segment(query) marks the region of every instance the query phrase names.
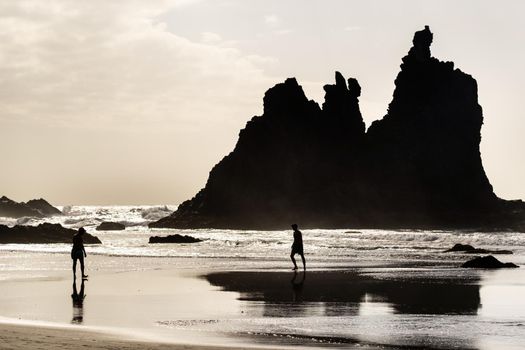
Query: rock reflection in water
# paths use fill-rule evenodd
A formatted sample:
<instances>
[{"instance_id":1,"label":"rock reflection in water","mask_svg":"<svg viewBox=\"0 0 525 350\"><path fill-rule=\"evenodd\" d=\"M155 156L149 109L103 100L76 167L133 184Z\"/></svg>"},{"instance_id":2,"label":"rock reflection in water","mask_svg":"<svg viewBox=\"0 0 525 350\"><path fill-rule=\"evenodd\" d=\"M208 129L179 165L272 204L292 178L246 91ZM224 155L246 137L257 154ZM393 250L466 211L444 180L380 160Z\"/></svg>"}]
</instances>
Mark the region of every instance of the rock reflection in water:
<instances>
[{"instance_id":1,"label":"rock reflection in water","mask_svg":"<svg viewBox=\"0 0 525 350\"><path fill-rule=\"evenodd\" d=\"M239 299L248 302L249 312L260 312L261 305L263 315L270 317L294 317L318 315L331 316L350 316L359 315L361 306L366 302L368 307L376 303L392 313L409 314L443 314L476 315L480 306L479 279L434 278L430 279L420 278L405 279L399 278L383 279L352 272L314 271L305 273L294 274L283 272L224 272L214 273L204 276L211 285L220 287L224 290L240 293Z\"/></svg>"}]
</instances>

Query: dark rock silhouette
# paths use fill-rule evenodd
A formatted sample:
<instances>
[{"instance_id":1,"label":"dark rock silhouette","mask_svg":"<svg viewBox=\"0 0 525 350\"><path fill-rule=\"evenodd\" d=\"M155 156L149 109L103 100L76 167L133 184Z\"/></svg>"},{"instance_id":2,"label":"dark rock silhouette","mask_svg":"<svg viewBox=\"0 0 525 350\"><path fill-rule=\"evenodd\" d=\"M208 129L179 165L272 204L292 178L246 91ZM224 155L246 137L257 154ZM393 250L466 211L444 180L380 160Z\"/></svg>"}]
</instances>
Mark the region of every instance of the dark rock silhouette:
<instances>
[{"instance_id":1,"label":"dark rock silhouette","mask_svg":"<svg viewBox=\"0 0 525 350\"><path fill-rule=\"evenodd\" d=\"M203 241L200 239L196 238L186 235L174 234L176 235L170 235L165 237L153 236L149 238L149 243L197 243Z\"/></svg>"},{"instance_id":2,"label":"dark rock silhouette","mask_svg":"<svg viewBox=\"0 0 525 350\"><path fill-rule=\"evenodd\" d=\"M466 244L455 244L452 248L445 251L446 252L461 252L471 254L513 254L513 252L509 250L490 250L478 248L476 248L470 245Z\"/></svg>"},{"instance_id":3,"label":"dark rock silhouette","mask_svg":"<svg viewBox=\"0 0 525 350\"><path fill-rule=\"evenodd\" d=\"M453 247L445 251L446 252L468 252L476 250L472 245L464 244L455 244Z\"/></svg>"},{"instance_id":4,"label":"dark rock silhouette","mask_svg":"<svg viewBox=\"0 0 525 350\"><path fill-rule=\"evenodd\" d=\"M31 208L36 210L40 212L42 215L47 216L51 216L64 215L61 211L50 204L45 200L41 198L40 199L36 199L30 200L26 203L25 204Z\"/></svg>"},{"instance_id":5,"label":"dark rock silhouette","mask_svg":"<svg viewBox=\"0 0 525 350\"><path fill-rule=\"evenodd\" d=\"M24 203L19 203L14 201L10 199L3 195L0 199L0 216L18 218L26 216L39 217L43 217L43 215L35 209L28 206Z\"/></svg>"},{"instance_id":6,"label":"dark rock silhouette","mask_svg":"<svg viewBox=\"0 0 525 350\"><path fill-rule=\"evenodd\" d=\"M73 237L77 232L76 230L65 228L59 224L42 223L37 226L22 226L18 225L11 228L4 225L0 225L0 243L71 243ZM101 242L98 238L87 233L85 233L83 237L84 243L89 244L100 244Z\"/></svg>"},{"instance_id":7,"label":"dark rock silhouette","mask_svg":"<svg viewBox=\"0 0 525 350\"><path fill-rule=\"evenodd\" d=\"M495 195L483 168L479 148L483 114L477 99L477 83L471 76L455 68L453 62L443 62L431 56L430 47L433 37L429 27L414 35L412 48L402 61L401 70L395 81L395 90L386 115L372 124L366 133L358 102L361 91L359 83L353 78L347 80L337 71L334 85L325 85L325 100L322 107L307 98L295 79L291 78L267 91L264 97L264 114L251 119L240 133L235 149L212 169L205 187L192 199L182 203L172 215L152 223L149 227L269 229L287 228L290 222L299 222L305 228L376 228L525 229L525 205L520 201L503 201Z\"/></svg>"},{"instance_id":8,"label":"dark rock silhouette","mask_svg":"<svg viewBox=\"0 0 525 350\"><path fill-rule=\"evenodd\" d=\"M484 268L488 269L501 268L517 268L520 267L512 263L504 263L500 261L491 255L488 256L480 257L470 260L466 262L461 266L464 268Z\"/></svg>"},{"instance_id":9,"label":"dark rock silhouette","mask_svg":"<svg viewBox=\"0 0 525 350\"><path fill-rule=\"evenodd\" d=\"M103 222L95 228L98 231L102 230L105 231L124 230L125 230L125 225L115 222Z\"/></svg>"},{"instance_id":10,"label":"dark rock silhouette","mask_svg":"<svg viewBox=\"0 0 525 350\"><path fill-rule=\"evenodd\" d=\"M37 199L31 200L26 203L22 202L19 203L10 199L3 195L0 199L0 216L17 218L24 217L39 217L39 218L57 215L62 215L62 212L48 203L48 202L43 199Z\"/></svg>"}]
</instances>

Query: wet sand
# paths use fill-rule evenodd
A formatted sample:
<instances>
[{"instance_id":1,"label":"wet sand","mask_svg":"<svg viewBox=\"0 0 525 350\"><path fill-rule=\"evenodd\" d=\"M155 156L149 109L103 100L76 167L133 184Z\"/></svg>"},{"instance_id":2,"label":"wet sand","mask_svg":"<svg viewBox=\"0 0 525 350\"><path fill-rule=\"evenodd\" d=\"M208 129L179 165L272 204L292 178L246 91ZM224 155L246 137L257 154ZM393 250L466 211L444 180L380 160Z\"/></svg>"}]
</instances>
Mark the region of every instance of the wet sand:
<instances>
[{"instance_id":1,"label":"wet sand","mask_svg":"<svg viewBox=\"0 0 525 350\"><path fill-rule=\"evenodd\" d=\"M58 327L32 326L0 323L0 348L4 350L37 350L73 349L96 350L112 350L116 349L127 350L165 350L169 349L176 350L220 350L231 349L231 346L226 347L161 343L127 340L115 335L77 329L66 329ZM243 349L241 346L235 349Z\"/></svg>"},{"instance_id":2,"label":"wet sand","mask_svg":"<svg viewBox=\"0 0 525 350\"><path fill-rule=\"evenodd\" d=\"M90 255L90 279L82 286L81 282L72 283L71 272L66 270L50 271L45 269L54 260L60 262L68 256L45 254L44 276L32 275L0 281L0 315L11 320L0 319L1 349L37 349L76 348L78 343L87 349L144 349L185 348L189 349L247 347L258 346L276 348L291 347L358 347L362 349L412 349L417 348L440 349L448 348L465 349L520 348L513 345L521 342L525 309L522 297L525 287L520 269L501 271L483 271L444 267L340 267L331 270L321 269L297 273L277 267L258 267L240 270L246 264L227 259L194 259L120 258ZM10 325L5 322L24 320L36 322L28 325ZM226 265L239 270L226 270ZM289 266L285 262L276 266Z\"/></svg>"},{"instance_id":3,"label":"wet sand","mask_svg":"<svg viewBox=\"0 0 525 350\"><path fill-rule=\"evenodd\" d=\"M224 337L181 331L164 326L174 320L182 320L190 322L215 320L221 318L234 317L236 300L233 293L217 293L217 289L195 276L203 271L191 271L172 268L127 271L105 272L90 271L90 279L83 284L78 278L74 285L70 272L61 272L49 277L16 279L0 282L0 316L16 320L42 321L79 328L102 327L134 338L182 343L219 344L224 341ZM92 259L106 259L100 256L92 256Z\"/></svg>"},{"instance_id":4,"label":"wet sand","mask_svg":"<svg viewBox=\"0 0 525 350\"><path fill-rule=\"evenodd\" d=\"M358 306L364 299L390 304L395 314L458 315L475 315L481 307L479 277L475 272L468 271L462 276L415 276L408 278L400 278L399 274L371 275L363 274L356 270L350 271L314 271L293 273L261 271L257 272L243 271L210 273L203 277L211 284L224 290L238 292L240 300L264 303L264 315L279 317L283 316L296 317L307 313L313 303L326 303ZM330 316L357 316L359 309L342 308L330 310ZM294 304L295 308L286 308L287 304ZM409 271L405 275L409 277Z\"/></svg>"}]
</instances>

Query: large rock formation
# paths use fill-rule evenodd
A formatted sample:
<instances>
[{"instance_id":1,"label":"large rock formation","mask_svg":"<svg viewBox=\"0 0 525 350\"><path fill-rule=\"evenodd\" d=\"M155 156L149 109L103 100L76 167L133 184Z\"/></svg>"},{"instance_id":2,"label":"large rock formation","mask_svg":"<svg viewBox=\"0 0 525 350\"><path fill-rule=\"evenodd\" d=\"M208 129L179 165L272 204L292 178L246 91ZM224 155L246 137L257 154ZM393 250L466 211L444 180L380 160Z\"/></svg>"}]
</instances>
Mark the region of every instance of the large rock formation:
<instances>
[{"instance_id":1,"label":"large rock formation","mask_svg":"<svg viewBox=\"0 0 525 350\"><path fill-rule=\"evenodd\" d=\"M0 199L0 216L17 218L24 217L45 217L57 215L62 215L62 212L48 203L48 202L43 199L35 199L31 200L26 203L22 202L19 203L10 199L3 195Z\"/></svg>"},{"instance_id":2,"label":"large rock formation","mask_svg":"<svg viewBox=\"0 0 525 350\"><path fill-rule=\"evenodd\" d=\"M307 98L295 79L288 79L268 90L264 97L264 114L253 118L240 133L236 148L212 169L205 187L193 199L183 202L172 215L149 225L153 227L196 228L238 228L261 229L284 228L297 221L303 227L451 228L514 228L523 223L525 211L522 201L511 202L498 199L483 169L479 147L483 114L477 99L477 83L471 76L455 68L453 62L443 62L431 56L430 47L433 37L429 27L414 35L413 46L405 57L395 82L396 88L386 116L374 122L366 133L358 102L361 89L356 79L346 79L337 71L335 85L325 85L325 101L321 107Z\"/></svg>"},{"instance_id":3,"label":"large rock formation","mask_svg":"<svg viewBox=\"0 0 525 350\"><path fill-rule=\"evenodd\" d=\"M77 232L76 230L65 228L59 224L43 223L37 226L21 226L17 225L11 228L4 225L0 225L0 243L72 243L72 238ZM102 242L98 238L87 233L82 236L85 244L98 244Z\"/></svg>"},{"instance_id":4,"label":"large rock formation","mask_svg":"<svg viewBox=\"0 0 525 350\"><path fill-rule=\"evenodd\" d=\"M367 133L368 177L371 184L382 186L381 191L371 191L377 196L373 201L379 206L376 215L388 218L393 215L398 223L415 222L422 224L475 225L481 211L490 210L497 199L483 169L479 148L481 126L483 122L482 110L477 100L477 84L473 78L457 69L452 62L442 62L430 56L432 34L427 27L422 31L416 33L409 54L403 58L403 64L395 82L396 88L386 116L382 120L373 122Z\"/></svg>"}]
</instances>

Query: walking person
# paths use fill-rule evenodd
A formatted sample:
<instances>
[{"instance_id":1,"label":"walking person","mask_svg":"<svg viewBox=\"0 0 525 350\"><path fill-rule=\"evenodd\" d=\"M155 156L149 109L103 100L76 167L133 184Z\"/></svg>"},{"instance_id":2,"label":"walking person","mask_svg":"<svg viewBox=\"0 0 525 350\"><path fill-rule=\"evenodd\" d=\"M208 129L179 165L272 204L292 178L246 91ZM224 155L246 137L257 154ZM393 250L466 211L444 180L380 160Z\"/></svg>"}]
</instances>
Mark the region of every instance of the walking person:
<instances>
[{"instance_id":1,"label":"walking person","mask_svg":"<svg viewBox=\"0 0 525 350\"><path fill-rule=\"evenodd\" d=\"M293 271L298 269L294 255L298 253L301 257L304 271L306 271L306 266L303 248L303 244L302 235L301 231L298 230L298 225L296 224L292 224L291 226L294 232L293 231L293 236L294 240L291 248L291 252L290 257L294 265Z\"/></svg>"},{"instance_id":2,"label":"walking person","mask_svg":"<svg viewBox=\"0 0 525 350\"><path fill-rule=\"evenodd\" d=\"M73 245L71 253L71 257L73 260L73 272L75 280L76 278L76 272L77 260L81 261L80 262L80 266L83 280L87 279L89 277L85 273L84 259L87 255L83 243L83 236L86 231L83 227L79 228L78 233L73 236Z\"/></svg>"}]
</instances>

